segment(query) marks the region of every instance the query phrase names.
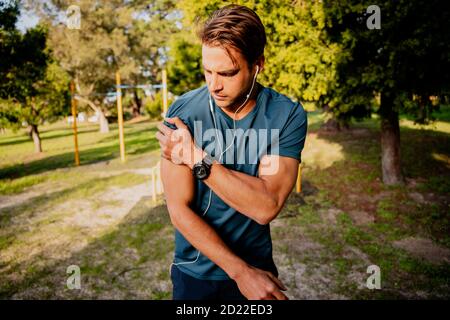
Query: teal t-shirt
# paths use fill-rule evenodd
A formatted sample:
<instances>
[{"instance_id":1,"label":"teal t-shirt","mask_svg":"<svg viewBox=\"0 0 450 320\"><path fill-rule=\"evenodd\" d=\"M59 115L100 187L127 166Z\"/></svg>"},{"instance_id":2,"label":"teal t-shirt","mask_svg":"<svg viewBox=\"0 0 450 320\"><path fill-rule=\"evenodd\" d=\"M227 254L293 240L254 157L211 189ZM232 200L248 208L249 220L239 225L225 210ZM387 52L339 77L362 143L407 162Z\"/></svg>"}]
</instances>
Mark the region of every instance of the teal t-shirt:
<instances>
[{"instance_id":1,"label":"teal t-shirt","mask_svg":"<svg viewBox=\"0 0 450 320\"><path fill-rule=\"evenodd\" d=\"M187 125L197 144L222 163L225 167L257 177L261 158L266 154L274 154L301 160L301 152L304 146L307 129L307 115L301 104L293 102L285 96L258 84L258 92L256 105L244 118L236 121L236 131L233 126L233 119L212 101L217 131L215 130L214 122L209 103L209 92L206 85L181 96L170 106L167 117L178 117ZM230 207L213 192L209 209L204 216L202 216L209 203L210 189L201 181L196 180L195 197L192 209L212 227L235 254L252 266L277 274L272 255L272 244L269 225L261 225ZM194 261L197 257L197 251L177 229L175 235L175 249L174 262L181 271L198 279L215 280L229 280L228 275L207 257L200 254L196 263L184 263ZM236 193L240 192L239 186L235 186Z\"/></svg>"}]
</instances>

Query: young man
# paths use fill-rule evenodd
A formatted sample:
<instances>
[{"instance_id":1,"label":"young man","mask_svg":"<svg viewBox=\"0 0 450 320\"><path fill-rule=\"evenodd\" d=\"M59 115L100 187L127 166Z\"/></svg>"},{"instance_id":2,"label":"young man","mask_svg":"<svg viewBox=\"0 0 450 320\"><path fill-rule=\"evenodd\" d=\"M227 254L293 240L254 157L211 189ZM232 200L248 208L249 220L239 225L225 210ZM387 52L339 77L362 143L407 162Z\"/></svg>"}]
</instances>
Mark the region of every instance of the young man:
<instances>
[{"instance_id":1,"label":"young man","mask_svg":"<svg viewBox=\"0 0 450 320\"><path fill-rule=\"evenodd\" d=\"M257 75L263 69L266 38L264 27L256 13L244 6L229 5L214 12L201 31L203 68L207 85L182 95L170 108L165 124L160 124L157 135L162 151L161 172L170 219L175 227L175 257L171 269L173 299L288 299L283 292L286 288L277 277L278 273L272 257L272 246L269 224L281 210L296 181L298 166L306 135L307 122L306 113L300 104L256 82Z\"/></svg>"}]
</instances>

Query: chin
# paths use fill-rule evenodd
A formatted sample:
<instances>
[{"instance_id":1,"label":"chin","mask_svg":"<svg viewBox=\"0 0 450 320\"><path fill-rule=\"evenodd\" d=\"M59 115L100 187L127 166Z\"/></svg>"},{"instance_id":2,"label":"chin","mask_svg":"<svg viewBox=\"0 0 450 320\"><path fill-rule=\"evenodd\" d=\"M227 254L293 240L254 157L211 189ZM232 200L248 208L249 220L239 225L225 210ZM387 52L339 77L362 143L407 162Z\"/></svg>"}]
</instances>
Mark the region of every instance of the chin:
<instances>
[{"instance_id":1,"label":"chin","mask_svg":"<svg viewBox=\"0 0 450 320\"><path fill-rule=\"evenodd\" d=\"M225 108L229 106L230 104L228 100L216 100L215 98L215 101L216 105L220 107L221 108Z\"/></svg>"}]
</instances>

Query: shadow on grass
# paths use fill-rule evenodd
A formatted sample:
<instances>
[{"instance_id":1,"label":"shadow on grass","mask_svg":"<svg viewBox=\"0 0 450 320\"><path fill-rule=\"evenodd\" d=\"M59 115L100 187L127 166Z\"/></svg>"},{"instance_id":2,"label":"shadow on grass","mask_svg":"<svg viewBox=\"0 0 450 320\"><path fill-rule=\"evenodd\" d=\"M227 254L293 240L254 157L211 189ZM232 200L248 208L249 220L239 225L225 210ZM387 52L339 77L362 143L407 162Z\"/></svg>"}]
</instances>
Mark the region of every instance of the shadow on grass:
<instances>
[{"instance_id":1,"label":"shadow on grass","mask_svg":"<svg viewBox=\"0 0 450 320\"><path fill-rule=\"evenodd\" d=\"M160 200L158 205L154 208L150 197L143 197L130 211L118 226L112 231L98 238L94 239L85 247L81 251L75 252L68 258L54 261L35 261L33 265L26 267L26 277L19 282L13 281L4 274L0 283L0 299L9 299L18 294L16 298L43 299L168 299L171 295L171 286L168 273L173 251L173 229L164 203ZM81 275L81 290L69 290L66 285L69 275L66 271L69 265L76 265L80 267ZM17 265L12 268L14 274L25 267ZM42 262L46 262L44 267L39 267ZM15 276L10 273L11 279Z\"/></svg>"},{"instance_id":2,"label":"shadow on grass","mask_svg":"<svg viewBox=\"0 0 450 320\"><path fill-rule=\"evenodd\" d=\"M14 179L34 174L37 174L61 168L74 167L74 152L68 152L25 163L17 164L2 168L0 168L0 180L5 178ZM159 144L152 134L156 129L146 129L129 133L125 140L126 148L126 153L136 155L159 149ZM98 147L93 147L86 150L80 150L80 159L81 165L85 165L113 159L120 157L119 146L117 142L108 146ZM117 137L108 137L112 141L117 140ZM142 135L144 132L149 134ZM137 138L132 138L137 135Z\"/></svg>"},{"instance_id":3,"label":"shadow on grass","mask_svg":"<svg viewBox=\"0 0 450 320\"><path fill-rule=\"evenodd\" d=\"M30 138L24 132L24 136L20 138L14 137L9 137L8 141L3 141L5 142L0 141L0 146L3 146L16 145L29 142L32 143L32 139ZM66 129L67 132L55 134L46 134L40 131L41 141L46 141L51 142L52 139L56 139L71 136L73 136L73 132L71 130L73 129ZM86 130L82 128L78 130L78 135L80 135L94 132L98 132L98 129L86 128L88 130ZM46 131L49 132L53 132L51 131Z\"/></svg>"},{"instance_id":4,"label":"shadow on grass","mask_svg":"<svg viewBox=\"0 0 450 320\"><path fill-rule=\"evenodd\" d=\"M24 135L24 136L20 138L14 137L9 137L9 139L4 139L8 141L0 141L0 146L16 145L29 142L32 142L32 140L28 137Z\"/></svg>"}]
</instances>

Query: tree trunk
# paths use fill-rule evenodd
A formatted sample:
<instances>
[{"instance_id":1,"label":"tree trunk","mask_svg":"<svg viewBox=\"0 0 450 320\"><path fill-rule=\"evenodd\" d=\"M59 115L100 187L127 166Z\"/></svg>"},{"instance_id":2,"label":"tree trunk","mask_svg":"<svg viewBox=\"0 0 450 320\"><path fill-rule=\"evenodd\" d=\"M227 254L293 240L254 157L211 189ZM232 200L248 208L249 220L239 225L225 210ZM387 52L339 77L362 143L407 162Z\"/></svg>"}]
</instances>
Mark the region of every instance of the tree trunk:
<instances>
[{"instance_id":1,"label":"tree trunk","mask_svg":"<svg viewBox=\"0 0 450 320\"><path fill-rule=\"evenodd\" d=\"M30 138L33 140L35 149L35 153L39 153L42 152L41 140L39 135L38 126L33 124L31 126L30 124L29 132Z\"/></svg>"},{"instance_id":2,"label":"tree trunk","mask_svg":"<svg viewBox=\"0 0 450 320\"><path fill-rule=\"evenodd\" d=\"M91 101L90 100L80 96L79 95L76 99L87 104L96 112L99 117L100 133L108 133L109 131L109 124L107 119L102 109L96 105Z\"/></svg>"},{"instance_id":3,"label":"tree trunk","mask_svg":"<svg viewBox=\"0 0 450 320\"><path fill-rule=\"evenodd\" d=\"M381 123L381 135L382 177L384 184L388 185L403 184L404 182L401 171L400 150L400 138L399 119L398 112L395 111L393 107L393 98L387 94L382 94L381 97L380 111Z\"/></svg>"},{"instance_id":4,"label":"tree trunk","mask_svg":"<svg viewBox=\"0 0 450 320\"><path fill-rule=\"evenodd\" d=\"M133 116L134 118L140 116L140 112L142 104L141 99L139 98L137 90L135 89L133 93L133 109L132 107Z\"/></svg>"},{"instance_id":5,"label":"tree trunk","mask_svg":"<svg viewBox=\"0 0 450 320\"><path fill-rule=\"evenodd\" d=\"M102 108L98 108L99 121L100 127L100 133L108 133L109 131L109 124L107 119L104 113L101 109Z\"/></svg>"}]
</instances>

